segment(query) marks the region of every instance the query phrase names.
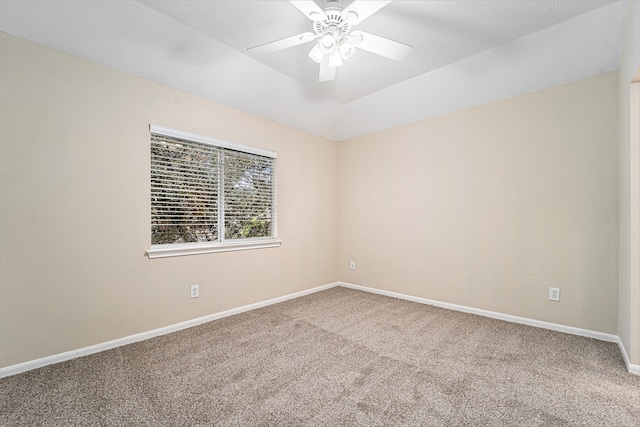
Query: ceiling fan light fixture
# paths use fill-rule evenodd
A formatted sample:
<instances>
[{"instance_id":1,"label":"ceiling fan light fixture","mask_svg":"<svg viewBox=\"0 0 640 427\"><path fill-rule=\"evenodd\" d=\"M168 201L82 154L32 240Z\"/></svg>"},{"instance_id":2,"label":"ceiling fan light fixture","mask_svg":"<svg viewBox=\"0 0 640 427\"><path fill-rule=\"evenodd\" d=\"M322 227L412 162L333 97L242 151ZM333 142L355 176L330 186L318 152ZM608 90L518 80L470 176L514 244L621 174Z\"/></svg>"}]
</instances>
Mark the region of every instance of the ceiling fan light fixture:
<instances>
[{"instance_id":1,"label":"ceiling fan light fixture","mask_svg":"<svg viewBox=\"0 0 640 427\"><path fill-rule=\"evenodd\" d=\"M320 40L319 44L320 48L325 54L329 54L335 50L336 46L336 40L333 34L328 32L324 34Z\"/></svg>"},{"instance_id":2,"label":"ceiling fan light fixture","mask_svg":"<svg viewBox=\"0 0 640 427\"><path fill-rule=\"evenodd\" d=\"M346 38L342 38L339 44L339 50L341 57L345 60L349 59L354 55L356 50L354 45L350 43L349 42Z\"/></svg>"},{"instance_id":3,"label":"ceiling fan light fixture","mask_svg":"<svg viewBox=\"0 0 640 427\"><path fill-rule=\"evenodd\" d=\"M324 53L321 48L321 42L317 42L314 46L310 52L309 51L309 56L313 61L317 63L321 63L324 57Z\"/></svg>"}]
</instances>

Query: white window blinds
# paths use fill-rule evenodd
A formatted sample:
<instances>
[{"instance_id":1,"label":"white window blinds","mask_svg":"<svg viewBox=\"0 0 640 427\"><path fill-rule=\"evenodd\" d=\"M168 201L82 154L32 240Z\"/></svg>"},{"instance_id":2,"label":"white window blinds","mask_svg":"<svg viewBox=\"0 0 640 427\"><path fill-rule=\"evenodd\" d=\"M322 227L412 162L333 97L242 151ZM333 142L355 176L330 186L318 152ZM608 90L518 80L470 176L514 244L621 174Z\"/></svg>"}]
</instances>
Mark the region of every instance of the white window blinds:
<instances>
[{"instance_id":1,"label":"white window blinds","mask_svg":"<svg viewBox=\"0 0 640 427\"><path fill-rule=\"evenodd\" d=\"M151 211L152 245L160 245L209 242L214 243L251 239L274 239L276 234L275 187L276 153L152 125L151 130Z\"/></svg>"},{"instance_id":2,"label":"white window blinds","mask_svg":"<svg viewBox=\"0 0 640 427\"><path fill-rule=\"evenodd\" d=\"M268 157L227 149L222 149L222 164L224 179L223 190L224 222L224 239L231 239L272 236L274 188L273 174L275 165L274 159Z\"/></svg>"}]
</instances>

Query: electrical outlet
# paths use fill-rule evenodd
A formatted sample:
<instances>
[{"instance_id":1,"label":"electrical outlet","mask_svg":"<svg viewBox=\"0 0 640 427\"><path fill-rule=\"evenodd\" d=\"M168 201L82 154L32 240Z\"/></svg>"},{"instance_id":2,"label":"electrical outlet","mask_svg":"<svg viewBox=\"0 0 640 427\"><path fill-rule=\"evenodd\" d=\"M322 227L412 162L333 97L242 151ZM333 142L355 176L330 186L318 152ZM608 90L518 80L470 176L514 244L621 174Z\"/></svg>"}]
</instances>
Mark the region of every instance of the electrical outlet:
<instances>
[{"instance_id":1,"label":"electrical outlet","mask_svg":"<svg viewBox=\"0 0 640 427\"><path fill-rule=\"evenodd\" d=\"M349 267L351 270L355 270L356 269L356 265L355 261L350 261Z\"/></svg>"},{"instance_id":2,"label":"electrical outlet","mask_svg":"<svg viewBox=\"0 0 640 427\"><path fill-rule=\"evenodd\" d=\"M199 285L191 285L190 290L190 298L198 298L199 296Z\"/></svg>"},{"instance_id":3,"label":"electrical outlet","mask_svg":"<svg viewBox=\"0 0 640 427\"><path fill-rule=\"evenodd\" d=\"M549 300L554 301L560 301L560 289L558 288L549 287Z\"/></svg>"}]
</instances>

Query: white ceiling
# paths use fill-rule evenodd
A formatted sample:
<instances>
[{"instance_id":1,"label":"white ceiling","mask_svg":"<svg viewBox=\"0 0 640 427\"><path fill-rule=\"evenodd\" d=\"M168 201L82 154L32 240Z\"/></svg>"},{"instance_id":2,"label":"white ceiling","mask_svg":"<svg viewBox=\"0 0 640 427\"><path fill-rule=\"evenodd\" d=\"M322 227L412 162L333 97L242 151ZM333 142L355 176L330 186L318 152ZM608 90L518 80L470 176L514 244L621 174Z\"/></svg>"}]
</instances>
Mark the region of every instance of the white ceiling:
<instances>
[{"instance_id":1,"label":"white ceiling","mask_svg":"<svg viewBox=\"0 0 640 427\"><path fill-rule=\"evenodd\" d=\"M101 0L50 0L34 1L0 0L0 30L45 45L277 121L333 140L342 140L468 107L596 75L617 69L624 18L628 5L627 0L556 0L394 1L355 28L415 46L406 61L397 62L360 50L339 69L335 81L318 83L318 65L307 56L311 43L260 56L252 55L246 48L312 30L311 22L288 1L244 0L218 1ZM353 0L343 0L340 6L345 8ZM326 0L315 0L323 8Z\"/></svg>"}]
</instances>

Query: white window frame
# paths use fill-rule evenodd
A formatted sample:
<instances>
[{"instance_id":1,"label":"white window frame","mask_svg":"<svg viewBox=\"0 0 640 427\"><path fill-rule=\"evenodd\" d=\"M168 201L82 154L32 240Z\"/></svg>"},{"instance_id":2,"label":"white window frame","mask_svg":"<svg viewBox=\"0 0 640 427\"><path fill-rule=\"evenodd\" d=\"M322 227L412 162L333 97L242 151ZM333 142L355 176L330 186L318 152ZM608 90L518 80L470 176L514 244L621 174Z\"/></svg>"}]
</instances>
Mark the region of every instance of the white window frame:
<instances>
[{"instance_id":1,"label":"white window frame","mask_svg":"<svg viewBox=\"0 0 640 427\"><path fill-rule=\"evenodd\" d=\"M276 186L274 186L273 209L272 236L255 238L220 240L222 241L167 244L153 245L145 252L149 259L157 258L201 254L232 251L278 247L281 243L277 236L277 221ZM156 134L214 146L277 159L277 153L272 151L230 142L188 132L174 129L163 126L151 124L149 128L151 134Z\"/></svg>"}]
</instances>

